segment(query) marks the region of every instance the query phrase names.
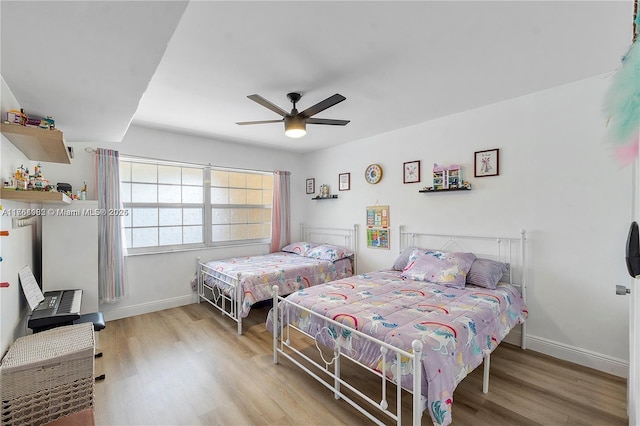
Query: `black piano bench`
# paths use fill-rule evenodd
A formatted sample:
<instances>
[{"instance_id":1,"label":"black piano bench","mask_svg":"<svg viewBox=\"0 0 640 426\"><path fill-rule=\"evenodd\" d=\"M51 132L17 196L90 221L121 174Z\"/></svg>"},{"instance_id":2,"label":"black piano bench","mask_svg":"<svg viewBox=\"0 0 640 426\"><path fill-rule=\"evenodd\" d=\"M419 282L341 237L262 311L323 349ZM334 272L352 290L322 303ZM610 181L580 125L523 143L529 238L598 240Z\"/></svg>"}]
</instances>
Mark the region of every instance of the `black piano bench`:
<instances>
[{"instance_id":1,"label":"black piano bench","mask_svg":"<svg viewBox=\"0 0 640 426\"><path fill-rule=\"evenodd\" d=\"M95 313L82 314L79 319L75 320L72 324L88 323L93 323L94 332L97 333L105 328L106 326L103 314L102 312L93 312ZM96 381L104 380L106 377L104 373L100 375L95 377ZM102 357L102 352L96 352L94 356L98 358ZM97 347L97 335L96 333L96 349Z\"/></svg>"}]
</instances>

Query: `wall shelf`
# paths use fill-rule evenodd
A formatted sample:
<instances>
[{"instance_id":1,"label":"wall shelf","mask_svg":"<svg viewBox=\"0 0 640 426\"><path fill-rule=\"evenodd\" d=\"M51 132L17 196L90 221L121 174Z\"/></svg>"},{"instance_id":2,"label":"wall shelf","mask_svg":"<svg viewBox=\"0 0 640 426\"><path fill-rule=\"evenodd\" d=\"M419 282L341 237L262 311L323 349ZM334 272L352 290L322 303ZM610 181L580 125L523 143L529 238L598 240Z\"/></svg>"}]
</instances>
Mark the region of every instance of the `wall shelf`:
<instances>
[{"instance_id":1,"label":"wall shelf","mask_svg":"<svg viewBox=\"0 0 640 426\"><path fill-rule=\"evenodd\" d=\"M328 197L321 197L318 196L310 199L314 200L322 200L333 199L337 199L338 197L338 195L331 195Z\"/></svg>"},{"instance_id":2,"label":"wall shelf","mask_svg":"<svg viewBox=\"0 0 640 426\"><path fill-rule=\"evenodd\" d=\"M71 202L71 198L65 194L60 192L35 191L13 190L0 190L0 199L7 200L11 200L32 203L67 204Z\"/></svg>"},{"instance_id":3,"label":"wall shelf","mask_svg":"<svg viewBox=\"0 0 640 426\"><path fill-rule=\"evenodd\" d=\"M418 191L421 193L429 193L444 192L463 191L467 191L472 189L470 188L466 188L462 187L464 188L458 188L438 189L423 189Z\"/></svg>"},{"instance_id":4,"label":"wall shelf","mask_svg":"<svg viewBox=\"0 0 640 426\"><path fill-rule=\"evenodd\" d=\"M3 135L29 159L35 161L39 161L70 164L71 162L68 150L64 143L63 132L56 130L41 129L41 128L8 123L3 123L0 123L0 129Z\"/></svg>"}]
</instances>

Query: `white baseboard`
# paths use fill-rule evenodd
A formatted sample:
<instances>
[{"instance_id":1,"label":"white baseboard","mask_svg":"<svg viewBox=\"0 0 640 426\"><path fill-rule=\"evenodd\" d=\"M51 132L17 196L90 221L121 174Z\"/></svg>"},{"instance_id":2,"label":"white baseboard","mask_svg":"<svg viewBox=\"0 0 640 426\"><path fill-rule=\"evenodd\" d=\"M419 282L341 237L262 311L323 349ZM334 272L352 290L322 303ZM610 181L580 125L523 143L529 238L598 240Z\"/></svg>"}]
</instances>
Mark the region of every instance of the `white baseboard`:
<instances>
[{"instance_id":1,"label":"white baseboard","mask_svg":"<svg viewBox=\"0 0 640 426\"><path fill-rule=\"evenodd\" d=\"M104 315L105 321L110 321L129 317L158 311L190 304L197 302L197 297L194 293L193 295L188 295L146 303L107 310L103 305L102 310Z\"/></svg>"},{"instance_id":2,"label":"white baseboard","mask_svg":"<svg viewBox=\"0 0 640 426\"><path fill-rule=\"evenodd\" d=\"M627 361L611 357L581 348L553 341L528 334L526 338L526 348L530 350L538 352L560 359L608 373L616 376L628 378L629 365ZM519 329L514 329L504 340L505 342L519 346L521 343L521 334Z\"/></svg>"}]
</instances>

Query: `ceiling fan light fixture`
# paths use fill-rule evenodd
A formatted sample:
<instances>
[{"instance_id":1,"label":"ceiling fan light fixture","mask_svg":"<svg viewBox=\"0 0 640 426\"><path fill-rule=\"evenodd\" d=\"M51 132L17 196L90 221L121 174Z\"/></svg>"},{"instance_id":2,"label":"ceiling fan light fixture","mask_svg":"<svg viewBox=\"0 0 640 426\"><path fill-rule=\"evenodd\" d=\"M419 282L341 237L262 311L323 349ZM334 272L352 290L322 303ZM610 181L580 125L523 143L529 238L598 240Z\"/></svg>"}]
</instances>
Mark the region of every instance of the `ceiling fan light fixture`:
<instances>
[{"instance_id":1,"label":"ceiling fan light fixture","mask_svg":"<svg viewBox=\"0 0 640 426\"><path fill-rule=\"evenodd\" d=\"M300 116L296 115L290 116L284 116L285 135L292 138L300 138L306 134L306 122L304 118Z\"/></svg>"}]
</instances>

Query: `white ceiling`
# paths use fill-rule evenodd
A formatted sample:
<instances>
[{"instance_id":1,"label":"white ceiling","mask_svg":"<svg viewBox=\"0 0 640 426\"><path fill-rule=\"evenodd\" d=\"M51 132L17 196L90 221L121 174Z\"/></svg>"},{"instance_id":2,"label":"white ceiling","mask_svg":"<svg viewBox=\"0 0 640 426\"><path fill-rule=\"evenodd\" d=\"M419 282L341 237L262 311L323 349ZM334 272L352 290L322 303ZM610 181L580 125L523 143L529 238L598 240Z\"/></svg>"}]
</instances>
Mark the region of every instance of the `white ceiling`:
<instances>
[{"instance_id":1,"label":"white ceiling","mask_svg":"<svg viewBox=\"0 0 640 426\"><path fill-rule=\"evenodd\" d=\"M120 142L130 123L206 136L214 139L307 152L360 139L616 70L631 41L633 1L412 1L250 2L242 1L140 2L126 1L17 2L1 0L1 75L23 108L35 115L52 115L68 142ZM307 125L307 136L293 140L284 135L282 123L239 127L235 122L281 118L246 97L256 93L288 111L292 108L285 95L296 90L304 95L297 107L300 111L338 92L348 99L315 117L352 120L346 127Z\"/></svg>"}]
</instances>

